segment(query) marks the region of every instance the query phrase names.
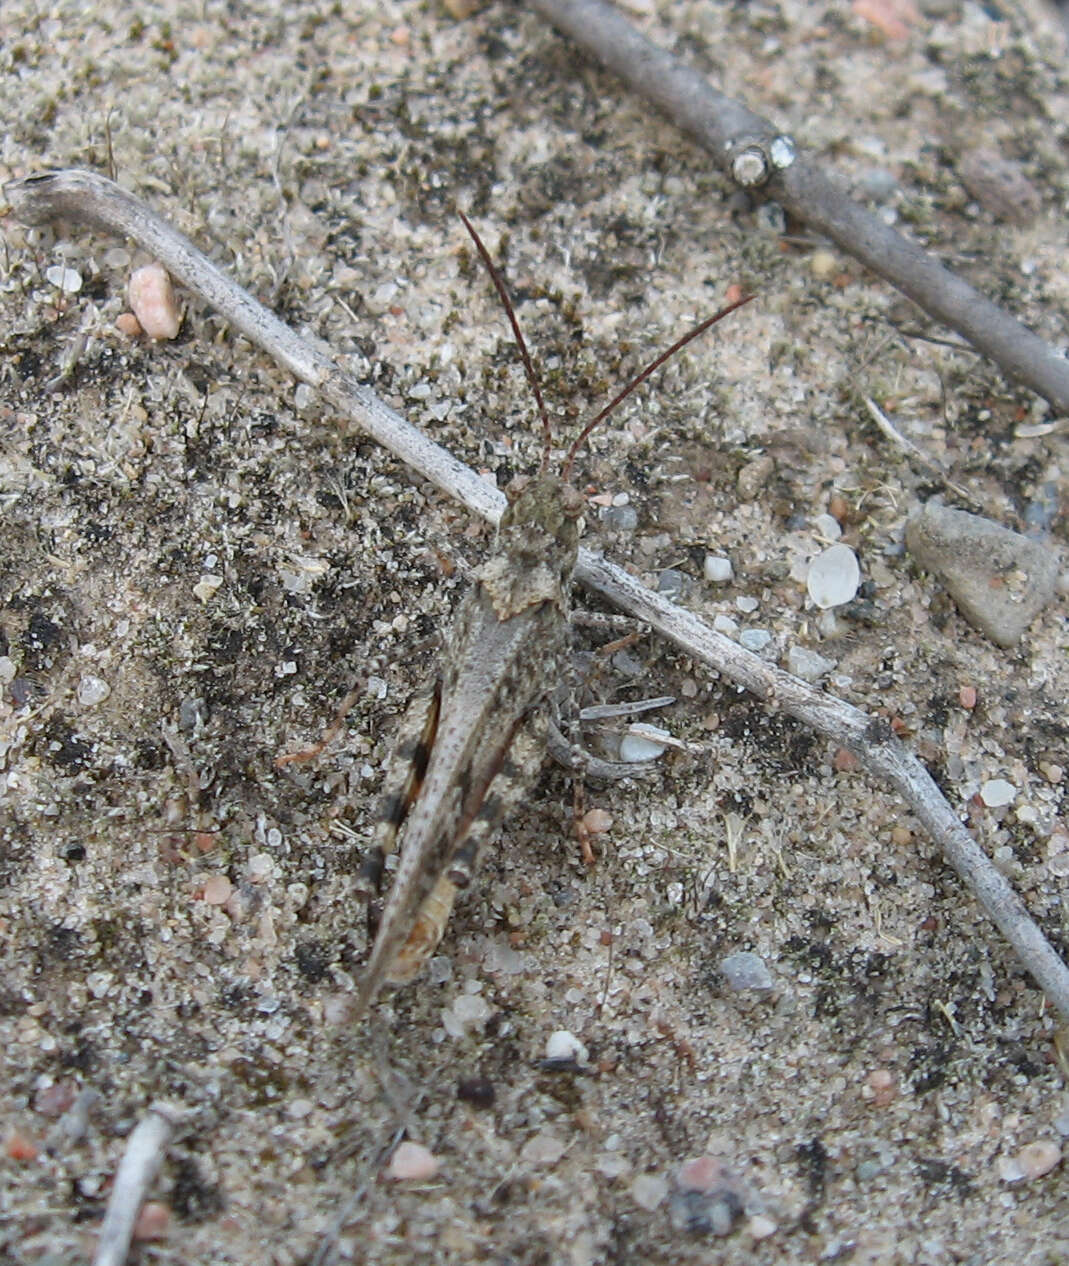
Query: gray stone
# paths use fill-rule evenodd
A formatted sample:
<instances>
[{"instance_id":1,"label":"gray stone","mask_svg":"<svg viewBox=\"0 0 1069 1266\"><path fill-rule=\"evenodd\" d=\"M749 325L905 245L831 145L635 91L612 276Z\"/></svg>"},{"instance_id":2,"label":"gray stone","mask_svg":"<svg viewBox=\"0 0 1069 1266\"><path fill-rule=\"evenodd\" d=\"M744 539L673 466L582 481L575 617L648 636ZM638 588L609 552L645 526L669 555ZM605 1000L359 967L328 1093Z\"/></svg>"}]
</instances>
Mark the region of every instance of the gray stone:
<instances>
[{"instance_id":1,"label":"gray stone","mask_svg":"<svg viewBox=\"0 0 1069 1266\"><path fill-rule=\"evenodd\" d=\"M731 989L738 992L748 990L765 991L772 990L774 983L771 974L760 956L752 952L742 951L727 956L720 962L719 969Z\"/></svg>"},{"instance_id":2,"label":"gray stone","mask_svg":"<svg viewBox=\"0 0 1069 1266\"><path fill-rule=\"evenodd\" d=\"M965 618L999 646L1011 648L1054 594L1058 575L1058 559L1052 549L983 517L950 509L932 500L906 524L906 547L917 564L940 579Z\"/></svg>"}]
</instances>

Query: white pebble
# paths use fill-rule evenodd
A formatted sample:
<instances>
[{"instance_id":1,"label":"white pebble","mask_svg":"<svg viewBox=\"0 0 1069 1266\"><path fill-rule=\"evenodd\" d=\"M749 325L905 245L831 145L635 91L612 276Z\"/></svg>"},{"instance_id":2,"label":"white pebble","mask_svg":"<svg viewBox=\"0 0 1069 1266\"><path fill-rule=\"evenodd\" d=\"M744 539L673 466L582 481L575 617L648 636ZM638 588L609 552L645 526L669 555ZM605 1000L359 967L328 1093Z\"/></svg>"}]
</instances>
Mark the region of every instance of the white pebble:
<instances>
[{"instance_id":1,"label":"white pebble","mask_svg":"<svg viewBox=\"0 0 1069 1266\"><path fill-rule=\"evenodd\" d=\"M491 1008L484 998L477 994L465 994L456 999L451 1008L444 1018L451 1017L453 1024L460 1028L460 1034L447 1024L447 1029L453 1037L461 1035L471 1026L483 1023L490 1017Z\"/></svg>"},{"instance_id":2,"label":"white pebble","mask_svg":"<svg viewBox=\"0 0 1069 1266\"><path fill-rule=\"evenodd\" d=\"M828 659L804 647L792 646L787 653L787 669L791 674L811 683L818 681L821 677L830 672L836 667L836 661Z\"/></svg>"},{"instance_id":3,"label":"white pebble","mask_svg":"<svg viewBox=\"0 0 1069 1266\"><path fill-rule=\"evenodd\" d=\"M728 616L723 614L719 614L715 616L713 623L714 630L732 639L736 639L739 631L739 626L735 620Z\"/></svg>"},{"instance_id":4,"label":"white pebble","mask_svg":"<svg viewBox=\"0 0 1069 1266\"><path fill-rule=\"evenodd\" d=\"M720 962L720 970L730 988L737 992L750 990L761 991L771 990L774 984L771 974L760 956L752 952L742 951L727 956Z\"/></svg>"},{"instance_id":5,"label":"white pebble","mask_svg":"<svg viewBox=\"0 0 1069 1266\"><path fill-rule=\"evenodd\" d=\"M637 1176L631 1184L630 1193L632 1198L637 1205L648 1212L652 1212L663 1202L668 1192L668 1184L666 1179L659 1175L642 1174Z\"/></svg>"},{"instance_id":6,"label":"white pebble","mask_svg":"<svg viewBox=\"0 0 1069 1266\"><path fill-rule=\"evenodd\" d=\"M193 588L194 595L203 603L209 602L223 583L223 577L216 575L206 574L201 576L200 580Z\"/></svg>"},{"instance_id":7,"label":"white pebble","mask_svg":"<svg viewBox=\"0 0 1069 1266\"><path fill-rule=\"evenodd\" d=\"M82 287L82 277L76 270L62 265L53 265L47 269L45 275L50 284L67 294L77 293Z\"/></svg>"},{"instance_id":8,"label":"white pebble","mask_svg":"<svg viewBox=\"0 0 1069 1266\"><path fill-rule=\"evenodd\" d=\"M101 999L107 995L114 982L114 973L107 971L90 972L86 979L86 986L89 992L94 998Z\"/></svg>"},{"instance_id":9,"label":"white pebble","mask_svg":"<svg viewBox=\"0 0 1069 1266\"><path fill-rule=\"evenodd\" d=\"M612 1180L620 1177L628 1172L631 1166L627 1158L615 1153L605 1153L600 1156L596 1162L598 1170L605 1178Z\"/></svg>"},{"instance_id":10,"label":"white pebble","mask_svg":"<svg viewBox=\"0 0 1069 1266\"><path fill-rule=\"evenodd\" d=\"M102 678L92 675L85 675L80 680L77 691L78 702L87 707L98 704L107 698L111 692L110 686Z\"/></svg>"},{"instance_id":11,"label":"white pebble","mask_svg":"<svg viewBox=\"0 0 1069 1266\"><path fill-rule=\"evenodd\" d=\"M146 334L152 339L172 339L177 336L181 322L181 317L169 275L159 262L138 269L131 275L128 285L128 299L132 310Z\"/></svg>"},{"instance_id":12,"label":"white pebble","mask_svg":"<svg viewBox=\"0 0 1069 1266\"><path fill-rule=\"evenodd\" d=\"M729 558L722 556L706 555L704 560L703 571L706 581L717 584L729 583L734 577L732 562Z\"/></svg>"},{"instance_id":13,"label":"white pebble","mask_svg":"<svg viewBox=\"0 0 1069 1266\"><path fill-rule=\"evenodd\" d=\"M1005 779L994 779L983 784L980 791L981 800L988 807L1001 807L1012 803L1017 794L1016 788Z\"/></svg>"},{"instance_id":14,"label":"white pebble","mask_svg":"<svg viewBox=\"0 0 1069 1266\"><path fill-rule=\"evenodd\" d=\"M246 872L249 882L256 884L267 882L275 873L275 863L273 857L267 853L261 852L251 856L247 863Z\"/></svg>"},{"instance_id":15,"label":"white pebble","mask_svg":"<svg viewBox=\"0 0 1069 1266\"><path fill-rule=\"evenodd\" d=\"M556 1062L565 1062L572 1061L579 1064L584 1064L588 1058L588 1052L583 1043L572 1033L566 1030L557 1030L552 1033L546 1041L545 1052L546 1059Z\"/></svg>"},{"instance_id":16,"label":"white pebble","mask_svg":"<svg viewBox=\"0 0 1069 1266\"><path fill-rule=\"evenodd\" d=\"M765 629L753 628L743 630L739 637L739 643L743 648L756 653L766 648L772 640L772 634Z\"/></svg>"},{"instance_id":17,"label":"white pebble","mask_svg":"<svg viewBox=\"0 0 1069 1266\"><path fill-rule=\"evenodd\" d=\"M856 594L860 583L860 570L856 555L850 547L840 543L831 546L812 560L807 577L807 591L814 604L822 610L842 605L852 600Z\"/></svg>"},{"instance_id":18,"label":"white pebble","mask_svg":"<svg viewBox=\"0 0 1069 1266\"><path fill-rule=\"evenodd\" d=\"M832 515L825 513L817 516L813 521L814 528L823 539L831 541L838 541L843 533L840 524Z\"/></svg>"},{"instance_id":19,"label":"white pebble","mask_svg":"<svg viewBox=\"0 0 1069 1266\"><path fill-rule=\"evenodd\" d=\"M439 1159L427 1148L421 1144L406 1139L398 1144L391 1158L387 1173L391 1179L402 1181L426 1181L435 1177L440 1167Z\"/></svg>"},{"instance_id":20,"label":"white pebble","mask_svg":"<svg viewBox=\"0 0 1069 1266\"><path fill-rule=\"evenodd\" d=\"M741 595L735 599L735 605L738 610L745 614L751 614L756 611L759 605L758 600L749 595Z\"/></svg>"},{"instance_id":21,"label":"white pebble","mask_svg":"<svg viewBox=\"0 0 1069 1266\"><path fill-rule=\"evenodd\" d=\"M521 1150L521 1159L530 1164L547 1165L552 1165L559 1161L565 1150L564 1142L547 1132L543 1132L534 1136L526 1142Z\"/></svg>"}]
</instances>

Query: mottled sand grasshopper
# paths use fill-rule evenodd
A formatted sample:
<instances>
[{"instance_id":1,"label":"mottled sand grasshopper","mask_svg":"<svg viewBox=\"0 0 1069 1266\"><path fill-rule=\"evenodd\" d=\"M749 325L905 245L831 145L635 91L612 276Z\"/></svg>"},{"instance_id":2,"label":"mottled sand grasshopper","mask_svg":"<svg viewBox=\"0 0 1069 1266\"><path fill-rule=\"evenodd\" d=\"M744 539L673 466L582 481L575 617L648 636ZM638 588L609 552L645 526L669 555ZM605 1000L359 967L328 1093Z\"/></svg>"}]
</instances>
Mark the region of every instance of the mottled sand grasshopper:
<instances>
[{"instance_id":1,"label":"mottled sand grasshopper","mask_svg":"<svg viewBox=\"0 0 1069 1266\"><path fill-rule=\"evenodd\" d=\"M360 877L361 889L372 898L380 886L385 861L404 827L402 853L354 1005L354 1015L362 1015L384 983L406 983L417 974L441 940L457 891L469 882L482 847L537 774L548 746L550 695L568 674L570 590L577 554L583 498L570 482L576 454L591 431L672 355L753 296L743 296L697 326L656 359L585 426L568 451L560 475L549 470L552 433L540 386L504 283L469 219L461 216L503 302L542 421L544 444L540 472L512 497L499 525L494 553L477 571L459 608L439 679L413 702L403 724L405 735L387 769L385 794L375 840Z\"/></svg>"}]
</instances>

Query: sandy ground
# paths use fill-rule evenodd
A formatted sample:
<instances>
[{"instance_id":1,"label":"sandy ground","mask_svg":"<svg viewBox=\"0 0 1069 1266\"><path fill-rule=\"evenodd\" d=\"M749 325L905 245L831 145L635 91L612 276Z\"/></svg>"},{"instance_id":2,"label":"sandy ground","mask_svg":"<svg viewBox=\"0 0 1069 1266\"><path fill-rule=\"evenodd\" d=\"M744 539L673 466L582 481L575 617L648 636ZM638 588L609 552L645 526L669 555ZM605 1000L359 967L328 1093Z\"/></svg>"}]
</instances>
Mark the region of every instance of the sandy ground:
<instances>
[{"instance_id":1,"label":"sandy ground","mask_svg":"<svg viewBox=\"0 0 1069 1266\"><path fill-rule=\"evenodd\" d=\"M836 758L835 749L645 637L602 682L608 697L677 696L658 719L687 744L642 784L587 789L587 805L613 815L592 872L577 858L569 780L549 767L458 910L428 980L388 995L356 1033L335 1020L367 949L363 917L350 892L392 738L488 533L334 418L194 301L174 342L131 341L115 329L135 251L80 230L25 230L7 217L0 263L0 670L0 1065L0 1257L20 1263L86 1262L126 1135L156 1097L189 1111L154 1188L171 1226L138 1250L141 1262L654 1262L1055 1263L1069 1255L1064 1169L1011 1183L1022 1147L1060 1147L1069 1126L1056 1018L899 802ZM564 432L736 283L761 293L594 437L581 474L588 493L635 509L635 527L590 509L587 539L656 585L667 568L684 574L688 606L772 633L770 656L801 645L835 661L831 689L895 720L1057 945L1066 945L1066 610L1055 602L1014 651L998 651L901 552L904 519L941 486L880 437L860 400L872 395L988 516L1020 530L1030 514L1064 544L1067 446L1040 403L970 353L919 338L927 321L883 282L727 188L703 155L519 7L496 4L462 21L431 3L153 4L135 7L6 0L0 13L0 178L53 166L108 167L153 205L287 320L325 337L387 400L499 483L538 461L538 432L500 311L454 213L467 207L505 267ZM1005 6L929 2L896 42L841 5L665 3L637 22L823 155L859 193L1057 345L1066 346L1069 85L1058 45ZM829 621L808 607L797 567L820 546L813 519L834 509L867 581L859 600ZM680 1164L713 1156L740 1208L726 1237L712 1225L730 1204L680 1192ZM316 740L353 682L366 684L340 738L312 765L275 768L275 756ZM386 1158L403 1130L441 1162L432 1181L391 1182ZM733 993L718 966L738 949L761 956L774 987ZM985 148L1023 185L967 191L961 176ZM545 1041L564 1028L587 1047L578 1068L545 1067ZM59 1113L81 1089L100 1095L81 1138L58 1129ZM1000 777L1016 788L1012 806L984 809L977 788ZM703 580L707 552L732 558L731 584ZM82 289L65 295L45 277L58 264L78 272Z\"/></svg>"}]
</instances>

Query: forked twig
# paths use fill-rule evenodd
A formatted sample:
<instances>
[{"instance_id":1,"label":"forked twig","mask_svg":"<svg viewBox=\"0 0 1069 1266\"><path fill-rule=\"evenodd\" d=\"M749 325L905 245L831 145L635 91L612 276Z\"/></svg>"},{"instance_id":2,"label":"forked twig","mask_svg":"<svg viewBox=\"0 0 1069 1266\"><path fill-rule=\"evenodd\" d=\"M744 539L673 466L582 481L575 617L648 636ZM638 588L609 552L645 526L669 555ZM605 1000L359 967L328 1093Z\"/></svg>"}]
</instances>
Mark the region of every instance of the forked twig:
<instances>
[{"instance_id":1,"label":"forked twig","mask_svg":"<svg viewBox=\"0 0 1069 1266\"><path fill-rule=\"evenodd\" d=\"M705 76L647 39L607 0L527 0L530 5L581 48L654 105L712 155L719 166L738 182L753 189L764 178L767 190L787 211L836 243L878 275L884 277L936 319L953 328L1008 373L1045 398L1060 412L1069 411L1069 363L1041 338L939 263L934 256L861 207L813 160L799 153L781 167L774 160L760 179L739 179L753 168L738 164L752 146L755 160L768 151L779 133L770 121L714 88Z\"/></svg>"},{"instance_id":2,"label":"forked twig","mask_svg":"<svg viewBox=\"0 0 1069 1266\"><path fill-rule=\"evenodd\" d=\"M585 587L652 626L694 658L855 753L866 769L893 785L940 846L945 857L1008 941L1053 1005L1069 1021L1069 971L1032 919L1018 896L965 829L920 762L893 736L887 724L771 665L710 628L696 616L645 588L624 570L583 549L574 575ZM221 315L302 380L319 389L333 405L426 478L488 520L497 522L506 500L500 492L422 434L336 365L325 345L306 341L260 306L244 289L214 266L194 245L129 193L93 173L71 171L46 174L8 183L3 189L18 217L30 224L63 217L130 236Z\"/></svg>"}]
</instances>

